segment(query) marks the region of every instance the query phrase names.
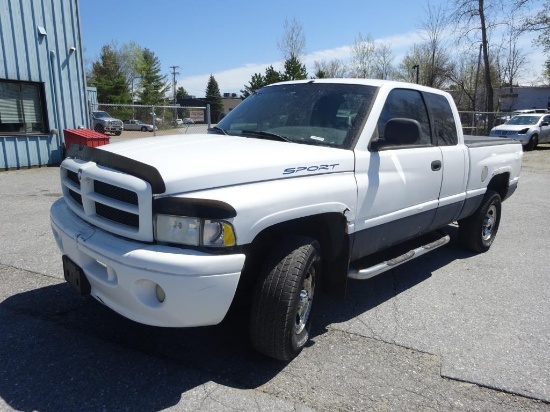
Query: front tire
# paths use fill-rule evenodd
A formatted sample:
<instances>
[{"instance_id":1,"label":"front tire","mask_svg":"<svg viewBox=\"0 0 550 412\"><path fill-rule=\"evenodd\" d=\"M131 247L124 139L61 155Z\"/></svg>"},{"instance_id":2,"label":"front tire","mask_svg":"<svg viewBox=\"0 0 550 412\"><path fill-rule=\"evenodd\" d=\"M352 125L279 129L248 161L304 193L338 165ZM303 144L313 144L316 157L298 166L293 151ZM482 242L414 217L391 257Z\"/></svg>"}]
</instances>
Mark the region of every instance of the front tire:
<instances>
[{"instance_id":1,"label":"front tire","mask_svg":"<svg viewBox=\"0 0 550 412\"><path fill-rule=\"evenodd\" d=\"M525 145L525 150L527 151L531 151L535 149L537 147L538 143L538 135L534 134L529 141L527 145Z\"/></svg>"},{"instance_id":2,"label":"front tire","mask_svg":"<svg viewBox=\"0 0 550 412\"><path fill-rule=\"evenodd\" d=\"M147 127L143 126L142 128L141 126L141 131L143 132L147 132L148 128L147 130Z\"/></svg>"},{"instance_id":3,"label":"front tire","mask_svg":"<svg viewBox=\"0 0 550 412\"><path fill-rule=\"evenodd\" d=\"M288 361L299 354L309 339L309 332L311 325L311 313L316 286L321 276L321 268L320 247L317 241L308 237L292 236L281 240L268 256L264 265L256 287L251 310L250 335L252 344L256 350L268 356L279 360Z\"/></svg>"},{"instance_id":4,"label":"front tire","mask_svg":"<svg viewBox=\"0 0 550 412\"><path fill-rule=\"evenodd\" d=\"M103 125L99 124L97 124L94 129L98 132L103 134L105 133Z\"/></svg>"},{"instance_id":5,"label":"front tire","mask_svg":"<svg viewBox=\"0 0 550 412\"><path fill-rule=\"evenodd\" d=\"M482 202L474 214L460 221L459 222L459 236L460 242L464 248L471 250L478 253L482 253L488 251L494 240L498 230L501 214L501 198L499 194L492 190L487 190Z\"/></svg>"}]
</instances>

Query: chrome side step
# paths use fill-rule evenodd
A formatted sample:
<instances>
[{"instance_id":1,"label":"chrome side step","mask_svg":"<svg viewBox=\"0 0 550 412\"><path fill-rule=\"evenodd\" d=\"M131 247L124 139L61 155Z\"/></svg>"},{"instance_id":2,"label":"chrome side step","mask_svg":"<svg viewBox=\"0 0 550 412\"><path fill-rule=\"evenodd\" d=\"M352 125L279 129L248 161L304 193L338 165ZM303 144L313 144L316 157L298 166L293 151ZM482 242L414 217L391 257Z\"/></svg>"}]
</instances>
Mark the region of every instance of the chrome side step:
<instances>
[{"instance_id":1,"label":"chrome side step","mask_svg":"<svg viewBox=\"0 0 550 412\"><path fill-rule=\"evenodd\" d=\"M439 230L438 234L439 238L431 242L413 249L394 258L383 261L379 263L363 269L358 269L350 268L348 272L348 278L360 280L366 280L392 269L406 262L416 258L447 244L450 240L449 235Z\"/></svg>"}]
</instances>

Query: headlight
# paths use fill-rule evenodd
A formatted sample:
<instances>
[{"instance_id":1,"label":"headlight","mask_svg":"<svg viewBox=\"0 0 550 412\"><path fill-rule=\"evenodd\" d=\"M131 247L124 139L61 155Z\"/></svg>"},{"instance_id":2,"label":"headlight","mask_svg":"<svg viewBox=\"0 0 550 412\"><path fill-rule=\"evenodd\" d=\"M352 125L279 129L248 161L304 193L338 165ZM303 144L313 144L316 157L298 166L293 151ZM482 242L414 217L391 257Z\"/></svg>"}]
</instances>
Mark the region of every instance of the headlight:
<instances>
[{"instance_id":1,"label":"headlight","mask_svg":"<svg viewBox=\"0 0 550 412\"><path fill-rule=\"evenodd\" d=\"M519 131L518 130L518 134L526 134L529 130L529 128L524 128L526 129L523 129Z\"/></svg>"},{"instance_id":2,"label":"headlight","mask_svg":"<svg viewBox=\"0 0 550 412\"><path fill-rule=\"evenodd\" d=\"M155 218L155 237L157 241L170 243L174 243L192 246L199 246L222 247L234 246L236 242L234 230L231 224L222 220L214 220L180 216L173 215L157 214Z\"/></svg>"}]
</instances>

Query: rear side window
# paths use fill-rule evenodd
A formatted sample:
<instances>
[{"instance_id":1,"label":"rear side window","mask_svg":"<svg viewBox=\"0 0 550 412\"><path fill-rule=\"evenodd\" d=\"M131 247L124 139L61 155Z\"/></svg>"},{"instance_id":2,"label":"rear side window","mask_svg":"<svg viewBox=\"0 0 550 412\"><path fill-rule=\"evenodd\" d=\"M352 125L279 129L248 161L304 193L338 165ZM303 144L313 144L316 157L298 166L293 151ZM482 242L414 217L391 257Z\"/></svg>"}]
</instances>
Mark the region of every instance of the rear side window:
<instances>
[{"instance_id":1,"label":"rear side window","mask_svg":"<svg viewBox=\"0 0 550 412\"><path fill-rule=\"evenodd\" d=\"M448 101L444 96L438 94L428 93L424 93L425 98L431 115L436 141L438 146L450 146L458 144L458 136L455 121L452 110Z\"/></svg>"},{"instance_id":2,"label":"rear side window","mask_svg":"<svg viewBox=\"0 0 550 412\"><path fill-rule=\"evenodd\" d=\"M426 106L422 97L421 93L415 90L401 89L394 89L389 93L377 124L378 140L384 140L384 133L385 127L388 121L395 118L403 118L416 120L420 126L420 138L415 145L422 146L431 145L430 128Z\"/></svg>"}]
</instances>

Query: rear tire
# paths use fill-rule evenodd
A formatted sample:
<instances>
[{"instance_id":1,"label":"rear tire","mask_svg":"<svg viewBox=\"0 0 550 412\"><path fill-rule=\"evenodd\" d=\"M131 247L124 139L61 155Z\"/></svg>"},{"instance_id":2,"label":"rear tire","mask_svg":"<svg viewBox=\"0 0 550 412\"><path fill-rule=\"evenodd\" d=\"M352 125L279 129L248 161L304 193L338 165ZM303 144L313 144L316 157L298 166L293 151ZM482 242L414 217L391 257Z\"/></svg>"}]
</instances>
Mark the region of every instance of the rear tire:
<instances>
[{"instance_id":1,"label":"rear tire","mask_svg":"<svg viewBox=\"0 0 550 412\"><path fill-rule=\"evenodd\" d=\"M316 240L307 237L297 236L290 236L282 239L278 245L271 251L266 260L256 287L251 310L250 331L251 342L256 350L268 356L279 360L288 361L299 354L309 339L309 332L311 325L311 312L316 285L320 279L321 271L320 246Z\"/></svg>"},{"instance_id":2,"label":"rear tire","mask_svg":"<svg viewBox=\"0 0 550 412\"><path fill-rule=\"evenodd\" d=\"M482 202L474 214L466 218L459 221L459 238L461 245L465 248L478 253L482 253L488 251L494 240L498 230L501 214L501 199L499 194L492 190L487 190Z\"/></svg>"}]
</instances>

